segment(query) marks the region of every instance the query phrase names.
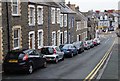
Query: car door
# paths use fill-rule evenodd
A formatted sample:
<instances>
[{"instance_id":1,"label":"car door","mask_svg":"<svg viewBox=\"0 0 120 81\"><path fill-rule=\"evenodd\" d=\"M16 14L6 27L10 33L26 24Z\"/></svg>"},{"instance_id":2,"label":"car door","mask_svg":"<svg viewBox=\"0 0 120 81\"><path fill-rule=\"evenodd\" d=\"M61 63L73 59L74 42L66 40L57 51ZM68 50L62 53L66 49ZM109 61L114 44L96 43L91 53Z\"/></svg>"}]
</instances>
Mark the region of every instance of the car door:
<instances>
[{"instance_id":1,"label":"car door","mask_svg":"<svg viewBox=\"0 0 120 81\"><path fill-rule=\"evenodd\" d=\"M32 54L31 55L33 58L34 64L35 66L33 67L37 67L36 68L40 66L39 60L40 62L40 57L36 50L33 50Z\"/></svg>"},{"instance_id":2,"label":"car door","mask_svg":"<svg viewBox=\"0 0 120 81\"><path fill-rule=\"evenodd\" d=\"M60 50L59 47L54 48L56 49L59 59L62 59L63 58L63 54Z\"/></svg>"}]
</instances>

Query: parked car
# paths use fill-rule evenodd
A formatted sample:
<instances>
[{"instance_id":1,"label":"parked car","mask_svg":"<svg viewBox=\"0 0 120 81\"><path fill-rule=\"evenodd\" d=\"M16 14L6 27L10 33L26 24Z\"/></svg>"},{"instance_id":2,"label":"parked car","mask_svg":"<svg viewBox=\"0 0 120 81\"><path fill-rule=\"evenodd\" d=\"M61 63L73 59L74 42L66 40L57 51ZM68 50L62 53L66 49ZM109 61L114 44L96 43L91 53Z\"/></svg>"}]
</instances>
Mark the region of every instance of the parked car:
<instances>
[{"instance_id":1,"label":"parked car","mask_svg":"<svg viewBox=\"0 0 120 81\"><path fill-rule=\"evenodd\" d=\"M94 41L96 41L96 45L99 45L101 41L100 40L99 38L95 38Z\"/></svg>"},{"instance_id":2,"label":"parked car","mask_svg":"<svg viewBox=\"0 0 120 81\"><path fill-rule=\"evenodd\" d=\"M73 44L77 49L78 53L84 52L84 45L82 41L76 41L78 42L74 42Z\"/></svg>"},{"instance_id":3,"label":"parked car","mask_svg":"<svg viewBox=\"0 0 120 81\"><path fill-rule=\"evenodd\" d=\"M62 51L62 47L63 49L64 44L60 44L62 45L59 45L60 50Z\"/></svg>"},{"instance_id":4,"label":"parked car","mask_svg":"<svg viewBox=\"0 0 120 81\"><path fill-rule=\"evenodd\" d=\"M93 42L94 46L95 46L99 45L97 43L97 41L94 37Z\"/></svg>"},{"instance_id":5,"label":"parked car","mask_svg":"<svg viewBox=\"0 0 120 81\"><path fill-rule=\"evenodd\" d=\"M42 56L44 55L42 54L36 50L32 49L29 49L25 50L14 50L16 51L13 50L7 53L7 54L4 59L3 64L3 69L5 73L9 72L18 71L24 71L30 74L34 71L34 69L41 67L47 67L46 59Z\"/></svg>"},{"instance_id":6,"label":"parked car","mask_svg":"<svg viewBox=\"0 0 120 81\"><path fill-rule=\"evenodd\" d=\"M64 60L64 52L61 52L60 48L57 46L43 46L45 47L41 48L41 53L44 54L44 58L45 57L47 61L55 61L53 62L58 63L59 60Z\"/></svg>"},{"instance_id":7,"label":"parked car","mask_svg":"<svg viewBox=\"0 0 120 81\"><path fill-rule=\"evenodd\" d=\"M91 38L91 40L88 40L90 47L91 48L95 47L94 46L94 42Z\"/></svg>"},{"instance_id":8,"label":"parked car","mask_svg":"<svg viewBox=\"0 0 120 81\"><path fill-rule=\"evenodd\" d=\"M84 49L88 50L89 48L90 50L90 42L88 41L84 41Z\"/></svg>"},{"instance_id":9,"label":"parked car","mask_svg":"<svg viewBox=\"0 0 120 81\"><path fill-rule=\"evenodd\" d=\"M62 51L63 51L65 56L68 56L73 57L73 56L78 54L77 48L72 44L65 44L62 49Z\"/></svg>"}]
</instances>

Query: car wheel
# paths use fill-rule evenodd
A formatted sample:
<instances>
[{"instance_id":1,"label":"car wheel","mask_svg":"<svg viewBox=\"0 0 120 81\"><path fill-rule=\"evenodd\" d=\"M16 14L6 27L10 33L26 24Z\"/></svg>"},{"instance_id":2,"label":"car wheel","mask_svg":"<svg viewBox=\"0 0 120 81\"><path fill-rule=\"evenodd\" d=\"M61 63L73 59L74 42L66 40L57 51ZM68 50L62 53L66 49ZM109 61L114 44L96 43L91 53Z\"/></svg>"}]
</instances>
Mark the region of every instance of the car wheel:
<instances>
[{"instance_id":1,"label":"car wheel","mask_svg":"<svg viewBox=\"0 0 120 81\"><path fill-rule=\"evenodd\" d=\"M71 59L73 57L73 53L71 53Z\"/></svg>"},{"instance_id":2,"label":"car wheel","mask_svg":"<svg viewBox=\"0 0 120 81\"><path fill-rule=\"evenodd\" d=\"M28 69L28 73L31 74L33 73L33 66L34 65L30 64Z\"/></svg>"},{"instance_id":3,"label":"car wheel","mask_svg":"<svg viewBox=\"0 0 120 81\"><path fill-rule=\"evenodd\" d=\"M47 66L47 62L45 61L43 65L43 68L46 68Z\"/></svg>"},{"instance_id":4,"label":"car wheel","mask_svg":"<svg viewBox=\"0 0 120 81\"><path fill-rule=\"evenodd\" d=\"M64 56L63 55L62 62L64 60Z\"/></svg>"},{"instance_id":5,"label":"car wheel","mask_svg":"<svg viewBox=\"0 0 120 81\"><path fill-rule=\"evenodd\" d=\"M58 61L58 58L56 58L55 62L57 65Z\"/></svg>"}]
</instances>

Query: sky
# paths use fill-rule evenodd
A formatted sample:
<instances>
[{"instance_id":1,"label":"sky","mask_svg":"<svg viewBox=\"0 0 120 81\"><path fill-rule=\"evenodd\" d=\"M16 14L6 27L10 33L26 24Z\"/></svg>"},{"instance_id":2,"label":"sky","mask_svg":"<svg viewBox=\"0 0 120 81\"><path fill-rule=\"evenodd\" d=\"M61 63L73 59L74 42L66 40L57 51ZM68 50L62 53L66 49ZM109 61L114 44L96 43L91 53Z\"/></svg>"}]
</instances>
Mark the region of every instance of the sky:
<instances>
[{"instance_id":1,"label":"sky","mask_svg":"<svg viewBox=\"0 0 120 81\"><path fill-rule=\"evenodd\" d=\"M71 4L77 4L75 5L79 6L80 10L81 11L85 12L89 10L95 10L93 11L97 10L104 11L104 10L113 9L117 9L118 11L118 3L120 0L70 0L65 0L67 4L68 2L69 1L70 1Z\"/></svg>"}]
</instances>

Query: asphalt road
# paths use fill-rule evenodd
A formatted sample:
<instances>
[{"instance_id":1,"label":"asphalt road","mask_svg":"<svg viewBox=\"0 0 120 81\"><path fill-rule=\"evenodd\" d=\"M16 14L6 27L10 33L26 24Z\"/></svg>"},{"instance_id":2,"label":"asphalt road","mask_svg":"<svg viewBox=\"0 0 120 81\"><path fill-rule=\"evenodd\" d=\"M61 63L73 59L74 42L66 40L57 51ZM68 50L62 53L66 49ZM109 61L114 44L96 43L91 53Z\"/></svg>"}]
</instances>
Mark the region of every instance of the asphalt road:
<instances>
[{"instance_id":1,"label":"asphalt road","mask_svg":"<svg viewBox=\"0 0 120 81\"><path fill-rule=\"evenodd\" d=\"M63 61L62 61L57 64L48 64L47 68L43 69L39 69L33 72L35 73L32 74L20 74L22 73L18 74L20 73L7 74L7 75L3 73L2 76L3 79L83 79L91 72L101 59L110 47L112 44L115 38L114 36L110 35L108 36L107 36L101 39L101 45L95 47L90 49L91 50L86 50L86 51L72 58L67 58Z\"/></svg>"}]
</instances>

